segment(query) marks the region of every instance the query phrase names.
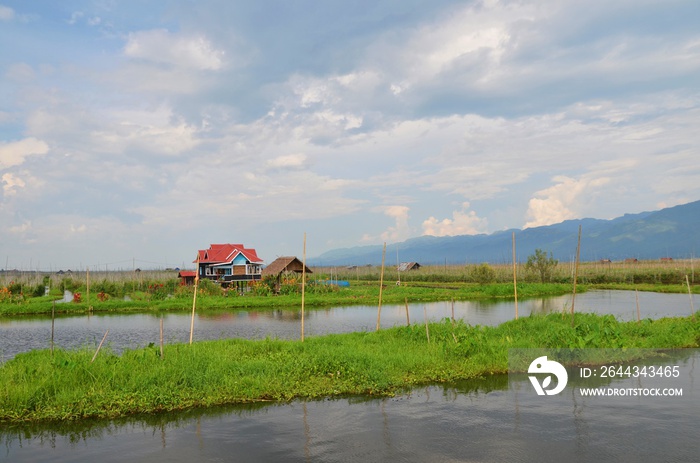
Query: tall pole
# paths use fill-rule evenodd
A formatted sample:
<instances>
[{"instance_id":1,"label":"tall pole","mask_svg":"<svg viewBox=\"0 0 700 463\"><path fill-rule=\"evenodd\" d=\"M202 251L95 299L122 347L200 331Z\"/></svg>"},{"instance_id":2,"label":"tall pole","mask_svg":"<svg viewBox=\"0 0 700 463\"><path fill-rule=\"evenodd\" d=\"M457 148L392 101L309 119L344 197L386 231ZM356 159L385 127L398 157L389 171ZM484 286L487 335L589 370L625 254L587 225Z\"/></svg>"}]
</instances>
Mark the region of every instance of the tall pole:
<instances>
[{"instance_id":1,"label":"tall pole","mask_svg":"<svg viewBox=\"0 0 700 463\"><path fill-rule=\"evenodd\" d=\"M515 234L513 231L512 238L512 243L513 265L513 276L514 286L515 308L515 319L518 319L518 306L517 289L516 266L516 241Z\"/></svg>"},{"instance_id":2,"label":"tall pole","mask_svg":"<svg viewBox=\"0 0 700 463\"><path fill-rule=\"evenodd\" d=\"M306 267L305 263L306 257L306 233L304 233L303 246L303 255L302 278L302 283L301 306L301 340L303 343L305 332L304 334L305 312L304 314L305 306L305 275L306 275L305 271Z\"/></svg>"},{"instance_id":3,"label":"tall pole","mask_svg":"<svg viewBox=\"0 0 700 463\"><path fill-rule=\"evenodd\" d=\"M199 251L198 253L196 263L196 271L194 288L193 301L190 329L189 345L193 343L193 334L195 313L196 303L196 299L198 288L199 274L200 270L199 265L200 260L199 257Z\"/></svg>"},{"instance_id":4,"label":"tall pole","mask_svg":"<svg viewBox=\"0 0 700 463\"><path fill-rule=\"evenodd\" d=\"M382 263L380 277L379 301L378 308L377 322L376 326L376 330L379 331L380 327L381 308L382 304L382 300L383 280L385 263L386 245L385 241L383 247L382 259Z\"/></svg>"},{"instance_id":5,"label":"tall pole","mask_svg":"<svg viewBox=\"0 0 700 463\"><path fill-rule=\"evenodd\" d=\"M571 321L573 326L574 320L574 310L576 293L577 279L580 257L580 252L581 236L582 226L579 224L578 241L576 254L575 269L573 287L573 291L571 311L571 317L572 315Z\"/></svg>"}]
</instances>

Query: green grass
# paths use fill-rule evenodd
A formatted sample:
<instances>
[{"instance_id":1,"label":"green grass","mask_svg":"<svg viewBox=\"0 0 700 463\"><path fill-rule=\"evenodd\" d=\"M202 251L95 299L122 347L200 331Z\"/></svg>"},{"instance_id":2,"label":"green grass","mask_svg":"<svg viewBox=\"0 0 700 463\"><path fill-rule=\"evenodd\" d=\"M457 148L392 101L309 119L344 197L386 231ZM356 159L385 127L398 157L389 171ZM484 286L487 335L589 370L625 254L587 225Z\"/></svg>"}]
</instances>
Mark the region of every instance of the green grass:
<instances>
[{"instance_id":1,"label":"green grass","mask_svg":"<svg viewBox=\"0 0 700 463\"><path fill-rule=\"evenodd\" d=\"M568 315L554 314L520 318L495 327L470 326L460 322L453 327L451 321L430 324L430 344L426 340L425 325L415 325L378 331L307 338L305 342L274 340L249 341L237 339L166 345L162 360L156 347L125 351L121 356L103 350L92 364L93 351L34 351L18 355L0 367L0 422L13 422L52 420L74 420L92 417L111 418L138 413L150 413L227 404L353 395L391 395L416 385L482 377L507 372L508 348L663 348L696 347L700 346L700 322L689 317L621 323L611 316L576 314L573 326Z\"/></svg>"},{"instance_id":2,"label":"green grass","mask_svg":"<svg viewBox=\"0 0 700 463\"><path fill-rule=\"evenodd\" d=\"M497 283L485 285L470 283L432 284L415 283L399 285L387 285L382 292L382 303L426 302L430 301L505 298L513 298L513 285L508 283ZM56 313L112 312L145 311L183 311L192 309L193 288L187 287L178 292L176 296L157 300L142 298L138 300L125 301L120 299L110 299L101 302L92 296L88 303L86 296L80 304L72 302L55 304ZM228 296L199 293L197 299L197 310L273 309L283 307L299 307L301 303L301 293L257 296L249 293L242 296L229 292ZM379 300L379 284L370 282L356 282L349 287L319 292L310 291L305 294L305 306L310 307L327 307L343 305L377 304ZM20 302L8 302L0 303L0 316L35 314L50 314L54 305L52 296L27 298ZM531 283L518 284L518 294L520 298L562 295L571 291L571 285L551 283L547 284ZM585 287L581 286L578 291L584 291Z\"/></svg>"}]
</instances>

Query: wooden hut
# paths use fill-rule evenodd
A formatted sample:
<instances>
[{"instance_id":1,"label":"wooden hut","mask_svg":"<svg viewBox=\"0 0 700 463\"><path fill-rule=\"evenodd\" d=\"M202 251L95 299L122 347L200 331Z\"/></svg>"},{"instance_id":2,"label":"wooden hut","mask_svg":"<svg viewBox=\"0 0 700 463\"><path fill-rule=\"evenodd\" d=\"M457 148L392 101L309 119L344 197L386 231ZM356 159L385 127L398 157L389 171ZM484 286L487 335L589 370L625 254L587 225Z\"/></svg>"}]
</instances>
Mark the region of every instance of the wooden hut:
<instances>
[{"instance_id":1,"label":"wooden hut","mask_svg":"<svg viewBox=\"0 0 700 463\"><path fill-rule=\"evenodd\" d=\"M275 278L275 291L279 291L281 284L281 278L284 273L296 273L301 274L305 267L305 271L308 275L313 272L307 267L295 256L286 256L284 257L279 257L262 270L262 278L272 277Z\"/></svg>"}]
</instances>

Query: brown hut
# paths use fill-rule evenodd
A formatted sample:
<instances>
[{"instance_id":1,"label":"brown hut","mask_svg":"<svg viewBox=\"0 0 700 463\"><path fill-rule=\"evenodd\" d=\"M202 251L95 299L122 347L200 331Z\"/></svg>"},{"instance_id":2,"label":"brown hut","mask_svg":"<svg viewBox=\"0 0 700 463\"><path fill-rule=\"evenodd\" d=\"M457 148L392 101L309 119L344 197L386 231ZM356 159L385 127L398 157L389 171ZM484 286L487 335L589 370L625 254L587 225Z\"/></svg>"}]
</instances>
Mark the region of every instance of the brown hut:
<instances>
[{"instance_id":1,"label":"brown hut","mask_svg":"<svg viewBox=\"0 0 700 463\"><path fill-rule=\"evenodd\" d=\"M305 267L303 263L295 256L287 256L283 257L279 257L262 270L262 278L273 277L276 279L275 290L278 291L281 285L281 276L285 273L295 273L302 274L304 267L307 274L314 273L307 267Z\"/></svg>"}]
</instances>

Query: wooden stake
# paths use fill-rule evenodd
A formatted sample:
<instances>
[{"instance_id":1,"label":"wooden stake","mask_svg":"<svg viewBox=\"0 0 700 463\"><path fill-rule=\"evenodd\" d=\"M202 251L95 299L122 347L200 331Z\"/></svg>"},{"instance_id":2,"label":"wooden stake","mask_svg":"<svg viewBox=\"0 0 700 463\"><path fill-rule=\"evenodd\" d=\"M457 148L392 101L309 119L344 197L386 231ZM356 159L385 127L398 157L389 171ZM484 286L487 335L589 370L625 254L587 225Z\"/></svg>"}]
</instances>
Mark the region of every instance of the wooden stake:
<instances>
[{"instance_id":1,"label":"wooden stake","mask_svg":"<svg viewBox=\"0 0 700 463\"><path fill-rule=\"evenodd\" d=\"M382 263L380 277L379 301L376 327L376 331L379 331L380 327L381 309L382 303L382 299L383 281L385 261L386 247L386 242L384 242L383 248L382 259Z\"/></svg>"},{"instance_id":2,"label":"wooden stake","mask_svg":"<svg viewBox=\"0 0 700 463\"><path fill-rule=\"evenodd\" d=\"M163 347L163 340L164 324L163 317L161 314L160 323L160 356L162 360L164 358Z\"/></svg>"},{"instance_id":3,"label":"wooden stake","mask_svg":"<svg viewBox=\"0 0 700 463\"><path fill-rule=\"evenodd\" d=\"M518 320L518 305L517 290L516 267L516 241L515 234L513 231L512 235L512 239L513 269L514 292L515 302L515 319Z\"/></svg>"},{"instance_id":4,"label":"wooden stake","mask_svg":"<svg viewBox=\"0 0 700 463\"><path fill-rule=\"evenodd\" d=\"M303 256L302 279L302 284L301 307L301 341L304 342L304 338L305 334L304 332L305 312L304 314L305 306L305 272L306 264L305 266L306 252L306 233L304 233L303 246Z\"/></svg>"},{"instance_id":5,"label":"wooden stake","mask_svg":"<svg viewBox=\"0 0 700 463\"><path fill-rule=\"evenodd\" d=\"M424 304L424 318L426 331L427 341L429 344L430 342L429 327L428 323L427 314L427 310Z\"/></svg>"},{"instance_id":6,"label":"wooden stake","mask_svg":"<svg viewBox=\"0 0 700 463\"><path fill-rule=\"evenodd\" d=\"M640 307L639 302L638 291L639 290L635 289L636 303L637 315L637 319L638 325L640 322Z\"/></svg>"},{"instance_id":7,"label":"wooden stake","mask_svg":"<svg viewBox=\"0 0 700 463\"><path fill-rule=\"evenodd\" d=\"M90 312L92 311L92 307L90 304L90 285L89 270L89 266L86 270L86 285L87 293L86 297L88 306L89 313Z\"/></svg>"},{"instance_id":8,"label":"wooden stake","mask_svg":"<svg viewBox=\"0 0 700 463\"><path fill-rule=\"evenodd\" d=\"M97 356L106 338L109 331L110 330L107 330L104 335L91 361L91 363L93 363Z\"/></svg>"},{"instance_id":9,"label":"wooden stake","mask_svg":"<svg viewBox=\"0 0 700 463\"><path fill-rule=\"evenodd\" d=\"M407 326L410 326L409 309L408 305L407 298L405 298L405 304L406 314Z\"/></svg>"},{"instance_id":10,"label":"wooden stake","mask_svg":"<svg viewBox=\"0 0 700 463\"><path fill-rule=\"evenodd\" d=\"M193 340L193 336L194 322L196 303L196 299L198 288L199 274L200 270L199 265L200 260L199 255L199 251L198 253L196 263L196 271L194 288L193 301L191 320L190 331L189 344L192 344Z\"/></svg>"},{"instance_id":11,"label":"wooden stake","mask_svg":"<svg viewBox=\"0 0 700 463\"><path fill-rule=\"evenodd\" d=\"M688 277L688 275L686 275L686 282L688 290L689 298L690 298L691 314L693 322L695 322L695 313L694 309L692 293L691 288Z\"/></svg>"},{"instance_id":12,"label":"wooden stake","mask_svg":"<svg viewBox=\"0 0 700 463\"><path fill-rule=\"evenodd\" d=\"M455 326L454 303L454 299L451 299L451 319L453 330Z\"/></svg>"},{"instance_id":13,"label":"wooden stake","mask_svg":"<svg viewBox=\"0 0 700 463\"><path fill-rule=\"evenodd\" d=\"M573 327L574 321L574 310L576 293L577 279L578 272L579 266L580 254L580 250L581 236L582 226L579 224L578 241L576 255L575 265L575 269L573 287L573 291L571 311L571 322Z\"/></svg>"},{"instance_id":14,"label":"wooden stake","mask_svg":"<svg viewBox=\"0 0 700 463\"><path fill-rule=\"evenodd\" d=\"M54 332L55 312L55 301L56 303L55 299L53 302L52 308L52 312L51 333L51 353L53 357L54 349Z\"/></svg>"}]
</instances>

